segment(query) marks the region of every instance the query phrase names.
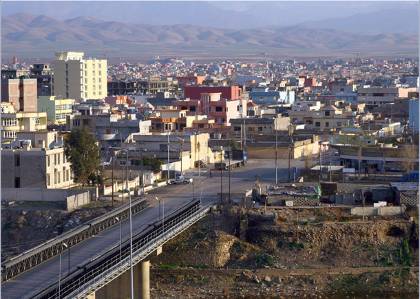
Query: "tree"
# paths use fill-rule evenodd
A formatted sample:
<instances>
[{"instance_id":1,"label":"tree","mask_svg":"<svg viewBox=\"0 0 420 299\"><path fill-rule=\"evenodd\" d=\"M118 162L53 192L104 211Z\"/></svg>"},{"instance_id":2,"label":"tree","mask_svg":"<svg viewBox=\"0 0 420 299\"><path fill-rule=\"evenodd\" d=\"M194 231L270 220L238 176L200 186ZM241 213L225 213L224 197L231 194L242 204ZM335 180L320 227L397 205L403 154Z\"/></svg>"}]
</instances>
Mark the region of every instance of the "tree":
<instances>
[{"instance_id":1,"label":"tree","mask_svg":"<svg viewBox=\"0 0 420 299\"><path fill-rule=\"evenodd\" d=\"M100 182L100 177L98 174L100 163L99 147L95 138L86 128L82 129L73 129L69 136L65 140L65 153L68 160L72 163L71 167L74 174L74 181L83 185Z\"/></svg>"}]
</instances>

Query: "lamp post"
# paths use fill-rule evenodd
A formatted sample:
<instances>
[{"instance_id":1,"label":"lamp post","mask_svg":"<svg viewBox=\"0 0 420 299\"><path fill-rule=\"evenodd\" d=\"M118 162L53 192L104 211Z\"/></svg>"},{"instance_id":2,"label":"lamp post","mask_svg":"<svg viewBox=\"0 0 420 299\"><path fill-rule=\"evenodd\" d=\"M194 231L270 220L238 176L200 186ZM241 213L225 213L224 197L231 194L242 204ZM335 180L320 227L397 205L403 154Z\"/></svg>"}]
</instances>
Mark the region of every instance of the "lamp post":
<instances>
[{"instance_id":1,"label":"lamp post","mask_svg":"<svg viewBox=\"0 0 420 299\"><path fill-rule=\"evenodd\" d=\"M68 248L68 245L66 243L62 243L61 245L59 259L59 271L58 288L58 298L61 298L61 281L62 263L62 254L63 248Z\"/></svg>"},{"instance_id":2,"label":"lamp post","mask_svg":"<svg viewBox=\"0 0 420 299\"><path fill-rule=\"evenodd\" d=\"M120 232L119 230L120 236L119 251L120 258L121 260L122 246L122 221L120 221L120 219L117 215L114 219L119 222L119 224Z\"/></svg>"},{"instance_id":3,"label":"lamp post","mask_svg":"<svg viewBox=\"0 0 420 299\"><path fill-rule=\"evenodd\" d=\"M231 201L231 153L232 149L230 146L228 154L228 185L228 196L229 204Z\"/></svg>"},{"instance_id":4,"label":"lamp post","mask_svg":"<svg viewBox=\"0 0 420 299\"><path fill-rule=\"evenodd\" d=\"M134 299L134 287L133 266L133 249L132 238L133 234L132 219L132 206L131 193L128 186L128 149L121 149L121 151L125 152L126 156L126 190L124 191L128 192L129 202L129 215L130 235L130 279L131 295L131 299Z\"/></svg>"},{"instance_id":5,"label":"lamp post","mask_svg":"<svg viewBox=\"0 0 420 299\"><path fill-rule=\"evenodd\" d=\"M223 161L223 146L221 146L221 153L220 170L220 201L221 205L223 201L223 163L222 165Z\"/></svg>"},{"instance_id":6,"label":"lamp post","mask_svg":"<svg viewBox=\"0 0 420 299\"><path fill-rule=\"evenodd\" d=\"M162 229L164 232L164 220L165 216L164 211L164 199L158 198L160 197L155 196L155 200L157 200L159 204L158 208L158 212L159 216L158 219L161 219L161 201L162 203Z\"/></svg>"},{"instance_id":7,"label":"lamp post","mask_svg":"<svg viewBox=\"0 0 420 299\"><path fill-rule=\"evenodd\" d=\"M169 165L170 163L170 132L168 132L167 135L167 182L169 185L170 173Z\"/></svg>"},{"instance_id":8,"label":"lamp post","mask_svg":"<svg viewBox=\"0 0 420 299\"><path fill-rule=\"evenodd\" d=\"M276 187L278 184L278 132L276 129L275 136L275 181Z\"/></svg>"}]
</instances>

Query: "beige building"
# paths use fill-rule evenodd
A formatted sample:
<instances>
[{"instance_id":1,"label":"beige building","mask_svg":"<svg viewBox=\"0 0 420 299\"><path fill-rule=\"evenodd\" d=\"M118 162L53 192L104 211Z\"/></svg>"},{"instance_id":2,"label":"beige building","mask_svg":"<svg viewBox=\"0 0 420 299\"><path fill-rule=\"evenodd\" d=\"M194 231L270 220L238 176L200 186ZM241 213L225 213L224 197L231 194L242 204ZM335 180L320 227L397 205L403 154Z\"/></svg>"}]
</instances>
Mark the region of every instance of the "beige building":
<instances>
[{"instance_id":1,"label":"beige building","mask_svg":"<svg viewBox=\"0 0 420 299\"><path fill-rule=\"evenodd\" d=\"M60 99L54 96L39 96L38 99L38 111L47 113L48 122L53 124L60 125L66 125L66 119L67 115L71 115L73 112L72 108L75 102L75 99Z\"/></svg>"},{"instance_id":2,"label":"beige building","mask_svg":"<svg viewBox=\"0 0 420 299\"><path fill-rule=\"evenodd\" d=\"M16 112L12 104L4 102L5 103L1 103L1 139L2 143L9 143L14 140L15 140L18 132L33 132L47 129L47 112Z\"/></svg>"},{"instance_id":3,"label":"beige building","mask_svg":"<svg viewBox=\"0 0 420 299\"><path fill-rule=\"evenodd\" d=\"M66 158L64 153L63 140L57 136L57 132L30 132L18 133L16 141L8 148L1 149L1 164L2 180L1 184L2 188L46 188L50 189L67 188L73 186L73 174L71 170L71 164Z\"/></svg>"},{"instance_id":4,"label":"beige building","mask_svg":"<svg viewBox=\"0 0 420 299\"><path fill-rule=\"evenodd\" d=\"M56 96L60 98L70 98L78 100L93 99L104 99L107 95L107 59L84 59L84 52L60 52L56 54L56 59L53 63L54 74L53 93Z\"/></svg>"}]
</instances>

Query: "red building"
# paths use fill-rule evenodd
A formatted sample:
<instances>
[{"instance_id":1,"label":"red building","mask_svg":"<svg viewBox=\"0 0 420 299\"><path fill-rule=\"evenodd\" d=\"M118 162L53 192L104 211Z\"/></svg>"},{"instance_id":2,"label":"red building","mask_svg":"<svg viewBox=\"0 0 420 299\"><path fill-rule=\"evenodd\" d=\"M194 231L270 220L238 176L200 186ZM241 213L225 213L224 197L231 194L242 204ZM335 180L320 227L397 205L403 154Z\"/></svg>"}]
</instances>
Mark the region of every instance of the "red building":
<instances>
[{"instance_id":1,"label":"red building","mask_svg":"<svg viewBox=\"0 0 420 299\"><path fill-rule=\"evenodd\" d=\"M241 97L242 93L242 89L238 86L185 86L184 91L184 96L185 98L196 99L200 99L202 93L221 93L221 97L222 99L233 100L237 100Z\"/></svg>"}]
</instances>

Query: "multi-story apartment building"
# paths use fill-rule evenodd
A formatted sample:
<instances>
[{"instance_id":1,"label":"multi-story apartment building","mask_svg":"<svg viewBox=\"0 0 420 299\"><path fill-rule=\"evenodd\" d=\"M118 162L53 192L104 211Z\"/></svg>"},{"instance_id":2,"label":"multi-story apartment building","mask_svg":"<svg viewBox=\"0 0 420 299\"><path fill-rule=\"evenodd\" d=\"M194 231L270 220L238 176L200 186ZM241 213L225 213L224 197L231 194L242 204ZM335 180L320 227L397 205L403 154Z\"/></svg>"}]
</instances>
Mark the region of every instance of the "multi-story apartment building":
<instances>
[{"instance_id":1,"label":"multi-story apartment building","mask_svg":"<svg viewBox=\"0 0 420 299\"><path fill-rule=\"evenodd\" d=\"M354 118L354 114L351 110L343 109L338 108L332 105L328 105L321 108L312 110L310 106L308 109L298 109L290 111L289 114L292 124L304 124L306 128L310 130L321 131L330 131L339 130L352 124Z\"/></svg>"},{"instance_id":2,"label":"multi-story apartment building","mask_svg":"<svg viewBox=\"0 0 420 299\"><path fill-rule=\"evenodd\" d=\"M222 93L218 92L216 93L201 93L200 99L190 99L178 101L177 105L179 110L187 110L189 115L207 115L209 119L214 119L216 124L223 126L230 126L230 120L236 118L246 115L247 104L245 99L240 98L235 100L229 100L221 97Z\"/></svg>"},{"instance_id":3,"label":"multi-story apartment building","mask_svg":"<svg viewBox=\"0 0 420 299\"><path fill-rule=\"evenodd\" d=\"M38 99L38 112L46 112L47 116L48 122L57 125L62 125L66 124L66 119L67 115L71 115L73 112L72 108L75 102L75 99L60 99L55 96L39 96Z\"/></svg>"},{"instance_id":4,"label":"multi-story apartment building","mask_svg":"<svg viewBox=\"0 0 420 299\"><path fill-rule=\"evenodd\" d=\"M67 188L73 186L73 174L71 170L71 164L67 159L64 153L63 140L57 136L57 132L45 132L26 132L18 133L17 140L7 148L3 148L1 152L1 164L2 180L1 184L2 188L46 188L50 189L63 188Z\"/></svg>"},{"instance_id":5,"label":"multi-story apartment building","mask_svg":"<svg viewBox=\"0 0 420 299\"><path fill-rule=\"evenodd\" d=\"M241 138L245 135L245 131L248 137L252 137L256 135L274 135L276 130L280 131L287 131L290 124L290 118L286 117L279 116L274 118L270 117L253 117L243 118L231 119L231 133L232 137L237 138Z\"/></svg>"},{"instance_id":6,"label":"multi-story apartment building","mask_svg":"<svg viewBox=\"0 0 420 299\"><path fill-rule=\"evenodd\" d=\"M368 108L375 107L385 104L389 103L393 103L396 98L407 98L409 93L410 92L414 92L418 89L415 88L395 87L369 87L365 88L358 88L358 103L365 103Z\"/></svg>"},{"instance_id":7,"label":"multi-story apartment building","mask_svg":"<svg viewBox=\"0 0 420 299\"><path fill-rule=\"evenodd\" d=\"M1 103L1 122L2 128L1 133L2 143L9 143L14 140L19 132L31 132L45 130L47 129L47 112L31 112L15 111L14 107L9 103Z\"/></svg>"},{"instance_id":8,"label":"multi-story apartment building","mask_svg":"<svg viewBox=\"0 0 420 299\"><path fill-rule=\"evenodd\" d=\"M56 59L53 63L54 77L53 90L53 94L60 98L72 98L77 101L87 99L104 99L107 95L107 60L94 58L90 59L86 59L83 52L60 52L56 54Z\"/></svg>"},{"instance_id":9,"label":"multi-story apartment building","mask_svg":"<svg viewBox=\"0 0 420 299\"><path fill-rule=\"evenodd\" d=\"M220 93L222 99L233 100L237 100L241 98L242 93L242 89L238 86L234 85L235 86L184 86L184 97L191 99L200 99L202 93Z\"/></svg>"},{"instance_id":10,"label":"multi-story apartment building","mask_svg":"<svg viewBox=\"0 0 420 299\"><path fill-rule=\"evenodd\" d=\"M2 102L10 102L14 107L16 111L33 112L37 112L37 79L21 78L17 79L2 79L1 84L1 98Z\"/></svg>"},{"instance_id":11,"label":"multi-story apartment building","mask_svg":"<svg viewBox=\"0 0 420 299\"><path fill-rule=\"evenodd\" d=\"M33 64L32 68L30 70L30 77L36 79L37 81L37 92L38 96L51 96L52 94L53 74L49 64Z\"/></svg>"}]
</instances>

